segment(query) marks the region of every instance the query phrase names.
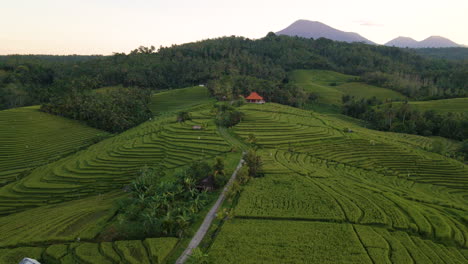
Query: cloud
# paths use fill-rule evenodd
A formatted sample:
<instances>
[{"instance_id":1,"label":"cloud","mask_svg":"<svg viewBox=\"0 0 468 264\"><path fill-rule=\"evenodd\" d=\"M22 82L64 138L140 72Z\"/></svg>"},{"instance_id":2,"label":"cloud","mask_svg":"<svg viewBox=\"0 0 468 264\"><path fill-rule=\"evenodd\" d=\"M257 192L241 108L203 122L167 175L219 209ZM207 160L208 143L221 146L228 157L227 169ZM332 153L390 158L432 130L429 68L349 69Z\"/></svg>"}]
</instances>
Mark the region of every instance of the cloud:
<instances>
[{"instance_id":1,"label":"cloud","mask_svg":"<svg viewBox=\"0 0 468 264\"><path fill-rule=\"evenodd\" d=\"M361 26L378 27L383 27L383 24L372 22L374 21L364 20L357 20L359 21L354 21L354 23L356 23L360 25Z\"/></svg>"}]
</instances>

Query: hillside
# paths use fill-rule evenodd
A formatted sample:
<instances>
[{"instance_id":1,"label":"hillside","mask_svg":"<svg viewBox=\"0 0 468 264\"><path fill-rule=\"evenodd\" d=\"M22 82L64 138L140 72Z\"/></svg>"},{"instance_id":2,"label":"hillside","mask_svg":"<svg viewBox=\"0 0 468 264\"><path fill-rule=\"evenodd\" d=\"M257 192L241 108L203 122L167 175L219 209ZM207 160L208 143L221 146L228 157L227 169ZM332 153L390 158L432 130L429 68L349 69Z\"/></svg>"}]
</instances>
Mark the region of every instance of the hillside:
<instances>
[{"instance_id":1,"label":"hillside","mask_svg":"<svg viewBox=\"0 0 468 264\"><path fill-rule=\"evenodd\" d=\"M426 111L433 110L437 112L444 113L450 113L448 112L457 113L468 114L468 98L455 98L451 99L446 99L426 101L411 101L410 104L412 107L421 111Z\"/></svg>"},{"instance_id":2,"label":"hillside","mask_svg":"<svg viewBox=\"0 0 468 264\"><path fill-rule=\"evenodd\" d=\"M245 187L233 209L233 215L212 232L218 234L207 251L211 263L282 263L286 259L292 263L441 263L448 259L461 263L468 261L468 229L464 223L467 210L466 204L468 180L468 167L452 160L409 146L390 133L376 132L333 117L273 104L261 105L248 105L241 108L246 114L245 121L235 127L232 131L244 139L252 132L257 138L264 164L264 176L252 179ZM349 134L340 132L348 126L356 132Z\"/></svg>"},{"instance_id":3,"label":"hillside","mask_svg":"<svg viewBox=\"0 0 468 264\"><path fill-rule=\"evenodd\" d=\"M346 32L338 30L320 22L316 21L301 20L297 20L292 24L284 29L275 33L278 35L297 36L307 38L312 38L316 39L321 38L326 38L331 40L349 42L362 42L368 44L375 44L375 43L363 37L356 33L352 32Z\"/></svg>"},{"instance_id":4,"label":"hillside","mask_svg":"<svg viewBox=\"0 0 468 264\"><path fill-rule=\"evenodd\" d=\"M197 219L189 233L179 238L171 236L131 239L111 239L106 236L118 231L108 228L122 219L118 201L129 194L125 191L143 166L158 167L159 179L173 179L175 171L194 161L212 161L217 157L225 157L227 174L231 173L238 162L241 149L252 147L251 136L255 137L257 152L263 160L262 177L252 178L245 185L236 185L240 193L225 200L222 213L229 212L226 218L218 217L201 245L209 263L283 263L287 260L293 263L384 263L437 263L449 258L455 263L468 262L468 229L466 225L468 178L468 166L450 158L427 151L437 139L412 135L375 131L363 127L359 121L339 114L324 114L273 103L262 105L247 104L237 108L245 115L240 123L230 129L216 126L212 100L205 87L197 86L158 93L153 96L152 107L157 115L151 120L68 156L33 169L22 178L0 187L0 264L16 263L26 255L48 263L173 263L188 243L201 219ZM291 73L311 89L321 87L358 96L388 96L386 89L362 85L354 76L328 71L296 71ZM182 123L176 122L176 111L189 111L193 119ZM203 130L193 130L193 125L202 126ZM217 192L211 192L212 201L216 200Z\"/></svg>"},{"instance_id":5,"label":"hillside","mask_svg":"<svg viewBox=\"0 0 468 264\"><path fill-rule=\"evenodd\" d=\"M460 47L462 46L446 38L438 36L431 36L421 41L417 41L411 38L405 37L399 37L392 40L383 45L404 48L447 48Z\"/></svg>"},{"instance_id":6,"label":"hillside","mask_svg":"<svg viewBox=\"0 0 468 264\"><path fill-rule=\"evenodd\" d=\"M0 161L0 187L9 182L19 179L28 174L28 171L40 166L64 157L79 150L95 143L109 135L107 132L89 127L78 122L69 120L64 118L40 112L38 106L33 106L0 111L0 150L4 155Z\"/></svg>"},{"instance_id":7,"label":"hillside","mask_svg":"<svg viewBox=\"0 0 468 264\"><path fill-rule=\"evenodd\" d=\"M404 95L389 89L374 86L359 82L359 78L356 76L342 74L337 72L322 70L297 70L290 73L290 78L293 83L303 88L307 91L318 95L317 103L339 105L342 105L342 96L349 95L359 98L370 98L375 97L383 101L387 99L397 99L401 100L406 98Z\"/></svg>"},{"instance_id":8,"label":"hillside","mask_svg":"<svg viewBox=\"0 0 468 264\"><path fill-rule=\"evenodd\" d=\"M180 241L176 238L159 238L140 240L109 242L104 238L98 237L109 224L114 223L118 205L117 201L128 194L121 190L135 179L137 172L144 166L158 167L166 178L171 178L175 170L195 160L211 161L216 156L226 156L226 171L230 172L239 159L239 154L224 155L232 149L218 133L209 111L211 103L204 107L199 105L201 101L210 102L210 97L185 97L184 105L179 105L172 110L168 108L164 115L113 137L104 140L76 153L33 169L22 177L0 188L0 264L18 263L25 256L34 257L47 263L116 263L123 261L134 263L150 263L149 259L163 261ZM196 105L197 111L191 112L192 120L181 123L176 122L175 110L188 109ZM175 106L178 98L186 93L175 90L155 95L155 103L163 96ZM192 95L199 94L204 89L197 87L182 90ZM44 149L48 142L46 137L34 141L38 147ZM47 152L34 152L37 157L47 158ZM83 128L71 126L69 132L78 132ZM202 125L204 130L192 130L193 125ZM11 112L25 111L23 109L12 109ZM70 125L76 123L65 119ZM1 126L1 133L7 127ZM58 136L48 135L56 140ZM30 122L35 120L25 119Z\"/></svg>"},{"instance_id":9,"label":"hillside","mask_svg":"<svg viewBox=\"0 0 468 264\"><path fill-rule=\"evenodd\" d=\"M149 107L153 114L157 115L158 114L168 112L175 112L179 110L190 108L206 104L214 101L214 99L210 98L207 88L203 86L196 86L187 88L171 90L158 93L154 94L152 98L151 103Z\"/></svg>"}]
</instances>

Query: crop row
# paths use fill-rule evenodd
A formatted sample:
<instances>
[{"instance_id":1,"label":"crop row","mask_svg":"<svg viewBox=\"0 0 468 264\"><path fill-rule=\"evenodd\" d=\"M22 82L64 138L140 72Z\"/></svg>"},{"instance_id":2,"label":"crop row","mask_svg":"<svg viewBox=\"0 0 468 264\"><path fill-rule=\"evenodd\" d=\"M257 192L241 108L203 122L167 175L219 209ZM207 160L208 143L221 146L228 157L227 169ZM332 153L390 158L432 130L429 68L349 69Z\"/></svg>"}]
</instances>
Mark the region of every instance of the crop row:
<instances>
[{"instance_id":1,"label":"crop row","mask_svg":"<svg viewBox=\"0 0 468 264\"><path fill-rule=\"evenodd\" d=\"M265 177L254 179L245 187L235 211L237 216L244 217L276 218L291 219L304 219L379 225L394 229L405 230L463 246L468 246L468 228L464 225L463 216L467 209L463 200L450 199L452 195L441 190L437 199L433 197L434 187L427 192L419 186L415 187L401 183L408 180L400 178L396 180L374 172L342 164L321 161L312 156L303 154L292 154L288 152L278 151L271 153L265 150L264 169L266 173Z\"/></svg>"},{"instance_id":2,"label":"crop row","mask_svg":"<svg viewBox=\"0 0 468 264\"><path fill-rule=\"evenodd\" d=\"M0 155L3 157L0 161L0 186L14 180L24 172L75 151L90 144L100 137L107 135L107 133L103 131L88 127L78 122L40 112L37 107L25 107L8 110L0 111Z\"/></svg>"},{"instance_id":3,"label":"crop row","mask_svg":"<svg viewBox=\"0 0 468 264\"><path fill-rule=\"evenodd\" d=\"M68 244L55 244L48 247L24 247L9 249L0 249L0 264L6 264L17 263L25 257L30 257L46 263L69 264L67 263L86 264L110 264L115 263L144 264L160 264L165 263L166 258L170 254L177 243L179 239L167 237L168 238L149 238L142 241L137 240L95 243L79 242Z\"/></svg>"},{"instance_id":4,"label":"crop row","mask_svg":"<svg viewBox=\"0 0 468 264\"><path fill-rule=\"evenodd\" d=\"M417 237L400 231L390 232L382 228L342 223L333 223L302 221L268 220L249 219L233 219L224 224L219 234L208 252L209 258L212 263L466 263L468 259L468 249L447 246Z\"/></svg>"},{"instance_id":5,"label":"crop row","mask_svg":"<svg viewBox=\"0 0 468 264\"><path fill-rule=\"evenodd\" d=\"M121 191L112 193L101 195L54 205L44 206L24 211L19 213L6 216L0 218L0 247L9 247L21 245L30 245L54 242L69 242L78 239L88 240L94 239L106 224L111 217L113 217L117 209L115 203L115 199L122 196Z\"/></svg>"},{"instance_id":6,"label":"crop row","mask_svg":"<svg viewBox=\"0 0 468 264\"><path fill-rule=\"evenodd\" d=\"M230 150L230 146L220 137L212 120L203 118L205 114L197 114L202 118L198 119L196 114L192 121L181 123L174 122L175 117L171 116L148 122L114 137L100 142L82 151L63 159L35 169L26 177L18 181L5 186L0 189L0 215L21 211L27 208L76 199L95 194L104 193L121 188L132 180L137 171L145 165L158 167L162 170L173 169L195 160L208 158ZM204 125L210 124L202 130L193 130L192 125Z\"/></svg>"}]
</instances>

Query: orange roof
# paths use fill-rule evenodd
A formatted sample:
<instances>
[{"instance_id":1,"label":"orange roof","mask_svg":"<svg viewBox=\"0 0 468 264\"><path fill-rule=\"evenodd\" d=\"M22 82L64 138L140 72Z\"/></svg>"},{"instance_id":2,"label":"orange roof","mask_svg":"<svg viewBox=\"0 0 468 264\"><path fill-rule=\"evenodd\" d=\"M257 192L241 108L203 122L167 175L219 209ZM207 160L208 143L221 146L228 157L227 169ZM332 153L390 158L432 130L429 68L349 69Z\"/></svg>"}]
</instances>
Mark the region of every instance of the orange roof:
<instances>
[{"instance_id":1,"label":"orange roof","mask_svg":"<svg viewBox=\"0 0 468 264\"><path fill-rule=\"evenodd\" d=\"M244 99L251 100L263 100L263 97L262 97L258 94L256 92L252 92L249 96Z\"/></svg>"}]
</instances>

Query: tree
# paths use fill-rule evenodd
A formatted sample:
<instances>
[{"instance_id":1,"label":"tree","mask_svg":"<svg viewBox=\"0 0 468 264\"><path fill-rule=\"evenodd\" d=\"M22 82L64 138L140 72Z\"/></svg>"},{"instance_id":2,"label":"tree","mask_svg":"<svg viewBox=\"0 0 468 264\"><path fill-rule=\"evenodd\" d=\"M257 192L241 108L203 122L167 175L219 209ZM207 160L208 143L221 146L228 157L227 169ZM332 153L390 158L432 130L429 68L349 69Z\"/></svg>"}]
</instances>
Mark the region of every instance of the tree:
<instances>
[{"instance_id":1,"label":"tree","mask_svg":"<svg viewBox=\"0 0 468 264\"><path fill-rule=\"evenodd\" d=\"M181 111L177 113L177 122L184 122L188 120L191 120L191 116L189 112L185 111Z\"/></svg>"},{"instance_id":2,"label":"tree","mask_svg":"<svg viewBox=\"0 0 468 264\"><path fill-rule=\"evenodd\" d=\"M248 135L248 139L247 140L250 144L255 145L256 145L257 141L257 139L253 133L251 133Z\"/></svg>"},{"instance_id":3,"label":"tree","mask_svg":"<svg viewBox=\"0 0 468 264\"><path fill-rule=\"evenodd\" d=\"M263 165L263 163L262 158L253 150L249 150L245 156L244 159L247 166L248 166L249 176L253 177L257 177L261 176L260 170L261 172Z\"/></svg>"}]
</instances>

